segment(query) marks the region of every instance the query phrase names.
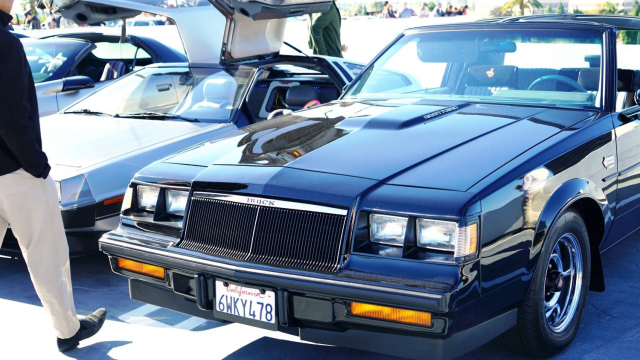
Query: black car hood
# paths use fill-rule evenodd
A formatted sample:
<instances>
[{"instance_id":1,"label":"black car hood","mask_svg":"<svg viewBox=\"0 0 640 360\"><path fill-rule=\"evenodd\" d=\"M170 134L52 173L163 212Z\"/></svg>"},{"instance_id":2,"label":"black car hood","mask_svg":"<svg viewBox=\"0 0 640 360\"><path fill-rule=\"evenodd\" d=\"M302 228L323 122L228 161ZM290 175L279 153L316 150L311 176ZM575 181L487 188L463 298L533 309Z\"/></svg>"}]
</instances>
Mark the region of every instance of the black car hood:
<instances>
[{"instance_id":1,"label":"black car hood","mask_svg":"<svg viewBox=\"0 0 640 360\"><path fill-rule=\"evenodd\" d=\"M585 110L566 110L486 104L475 104L423 100L407 104L388 102L336 102L249 126L201 144L168 158L165 162L200 166L231 165L287 168L364 178L397 185L464 191L515 157L566 128L595 114Z\"/></svg>"}]
</instances>

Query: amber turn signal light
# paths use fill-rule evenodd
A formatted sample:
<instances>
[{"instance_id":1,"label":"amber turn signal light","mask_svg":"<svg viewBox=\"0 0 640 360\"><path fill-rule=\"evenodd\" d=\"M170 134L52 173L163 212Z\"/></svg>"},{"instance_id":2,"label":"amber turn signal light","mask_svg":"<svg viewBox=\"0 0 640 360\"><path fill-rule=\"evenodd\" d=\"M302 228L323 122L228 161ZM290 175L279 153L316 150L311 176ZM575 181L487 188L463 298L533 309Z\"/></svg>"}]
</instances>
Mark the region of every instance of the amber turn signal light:
<instances>
[{"instance_id":1,"label":"amber turn signal light","mask_svg":"<svg viewBox=\"0 0 640 360\"><path fill-rule=\"evenodd\" d=\"M391 321L403 323L430 327L432 324L430 313L395 308L369 304L364 303L352 302L350 305L350 311L351 315L361 317Z\"/></svg>"},{"instance_id":2,"label":"amber turn signal light","mask_svg":"<svg viewBox=\"0 0 640 360\"><path fill-rule=\"evenodd\" d=\"M125 259L117 258L117 265L119 269L133 272L164 280L165 278L165 269L157 266L147 264Z\"/></svg>"}]
</instances>

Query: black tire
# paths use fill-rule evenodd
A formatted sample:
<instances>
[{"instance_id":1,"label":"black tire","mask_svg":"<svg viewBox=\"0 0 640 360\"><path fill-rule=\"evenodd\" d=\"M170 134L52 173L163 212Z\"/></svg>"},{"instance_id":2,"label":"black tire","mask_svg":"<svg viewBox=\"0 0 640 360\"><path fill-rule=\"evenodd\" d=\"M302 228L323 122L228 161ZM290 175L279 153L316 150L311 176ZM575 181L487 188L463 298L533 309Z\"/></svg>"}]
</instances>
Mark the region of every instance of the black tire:
<instances>
[{"instance_id":1,"label":"black tire","mask_svg":"<svg viewBox=\"0 0 640 360\"><path fill-rule=\"evenodd\" d=\"M569 345L573 340L578 330L586 301L589 285L591 262L588 232L583 220L577 211L568 208L554 223L545 240L540 256L536 272L527 295L518 309L517 325L502 335L499 339L499 343L513 351L529 357L545 358L557 354ZM564 329L553 331L545 315L545 286L547 279L547 271L554 248L561 238L566 239L566 234L573 234L580 248L582 261L582 282L579 293L577 305L571 320L567 322Z\"/></svg>"}]
</instances>

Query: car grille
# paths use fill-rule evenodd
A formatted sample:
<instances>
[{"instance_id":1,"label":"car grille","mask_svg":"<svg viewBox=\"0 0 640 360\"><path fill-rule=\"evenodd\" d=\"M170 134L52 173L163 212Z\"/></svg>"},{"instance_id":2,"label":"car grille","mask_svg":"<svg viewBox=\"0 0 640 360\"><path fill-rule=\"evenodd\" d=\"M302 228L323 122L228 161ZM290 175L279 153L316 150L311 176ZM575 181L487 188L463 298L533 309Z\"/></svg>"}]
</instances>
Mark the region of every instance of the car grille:
<instances>
[{"instance_id":1,"label":"car grille","mask_svg":"<svg viewBox=\"0 0 640 360\"><path fill-rule=\"evenodd\" d=\"M184 238L178 246L182 248L200 252L215 256L263 264L324 272L334 272L339 268L347 216L346 210L296 203L231 195L195 193L191 200Z\"/></svg>"}]
</instances>

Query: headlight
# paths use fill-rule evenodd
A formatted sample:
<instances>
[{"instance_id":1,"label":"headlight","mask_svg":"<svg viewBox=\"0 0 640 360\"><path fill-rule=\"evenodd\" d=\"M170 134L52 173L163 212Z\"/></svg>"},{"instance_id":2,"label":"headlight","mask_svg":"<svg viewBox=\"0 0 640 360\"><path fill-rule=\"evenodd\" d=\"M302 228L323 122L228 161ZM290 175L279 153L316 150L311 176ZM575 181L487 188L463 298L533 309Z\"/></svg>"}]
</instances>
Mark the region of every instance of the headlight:
<instances>
[{"instance_id":1,"label":"headlight","mask_svg":"<svg viewBox=\"0 0 640 360\"><path fill-rule=\"evenodd\" d=\"M390 245L399 246L403 246L404 244L405 235L408 221L408 218L404 217L392 216L387 215L371 214L370 217L370 238L372 242L380 243Z\"/></svg>"},{"instance_id":2,"label":"headlight","mask_svg":"<svg viewBox=\"0 0 640 360\"><path fill-rule=\"evenodd\" d=\"M464 257L468 255L475 254L477 250L477 238L478 226L476 222L460 228L456 222L445 221L425 219L417 219L417 246L425 248L453 252L455 258Z\"/></svg>"},{"instance_id":3,"label":"headlight","mask_svg":"<svg viewBox=\"0 0 640 360\"><path fill-rule=\"evenodd\" d=\"M183 191L171 190L167 190L165 197L166 199L166 213L179 216L184 216L189 192Z\"/></svg>"},{"instance_id":4,"label":"headlight","mask_svg":"<svg viewBox=\"0 0 640 360\"><path fill-rule=\"evenodd\" d=\"M141 185L137 187L137 195L138 205L139 209L149 211L155 211L159 195L160 189L161 188L149 186L143 186Z\"/></svg>"},{"instance_id":5,"label":"headlight","mask_svg":"<svg viewBox=\"0 0 640 360\"><path fill-rule=\"evenodd\" d=\"M457 238L458 226L456 222L443 221L424 219L417 219L417 231L418 235L417 242L420 247L454 252Z\"/></svg>"}]
</instances>

